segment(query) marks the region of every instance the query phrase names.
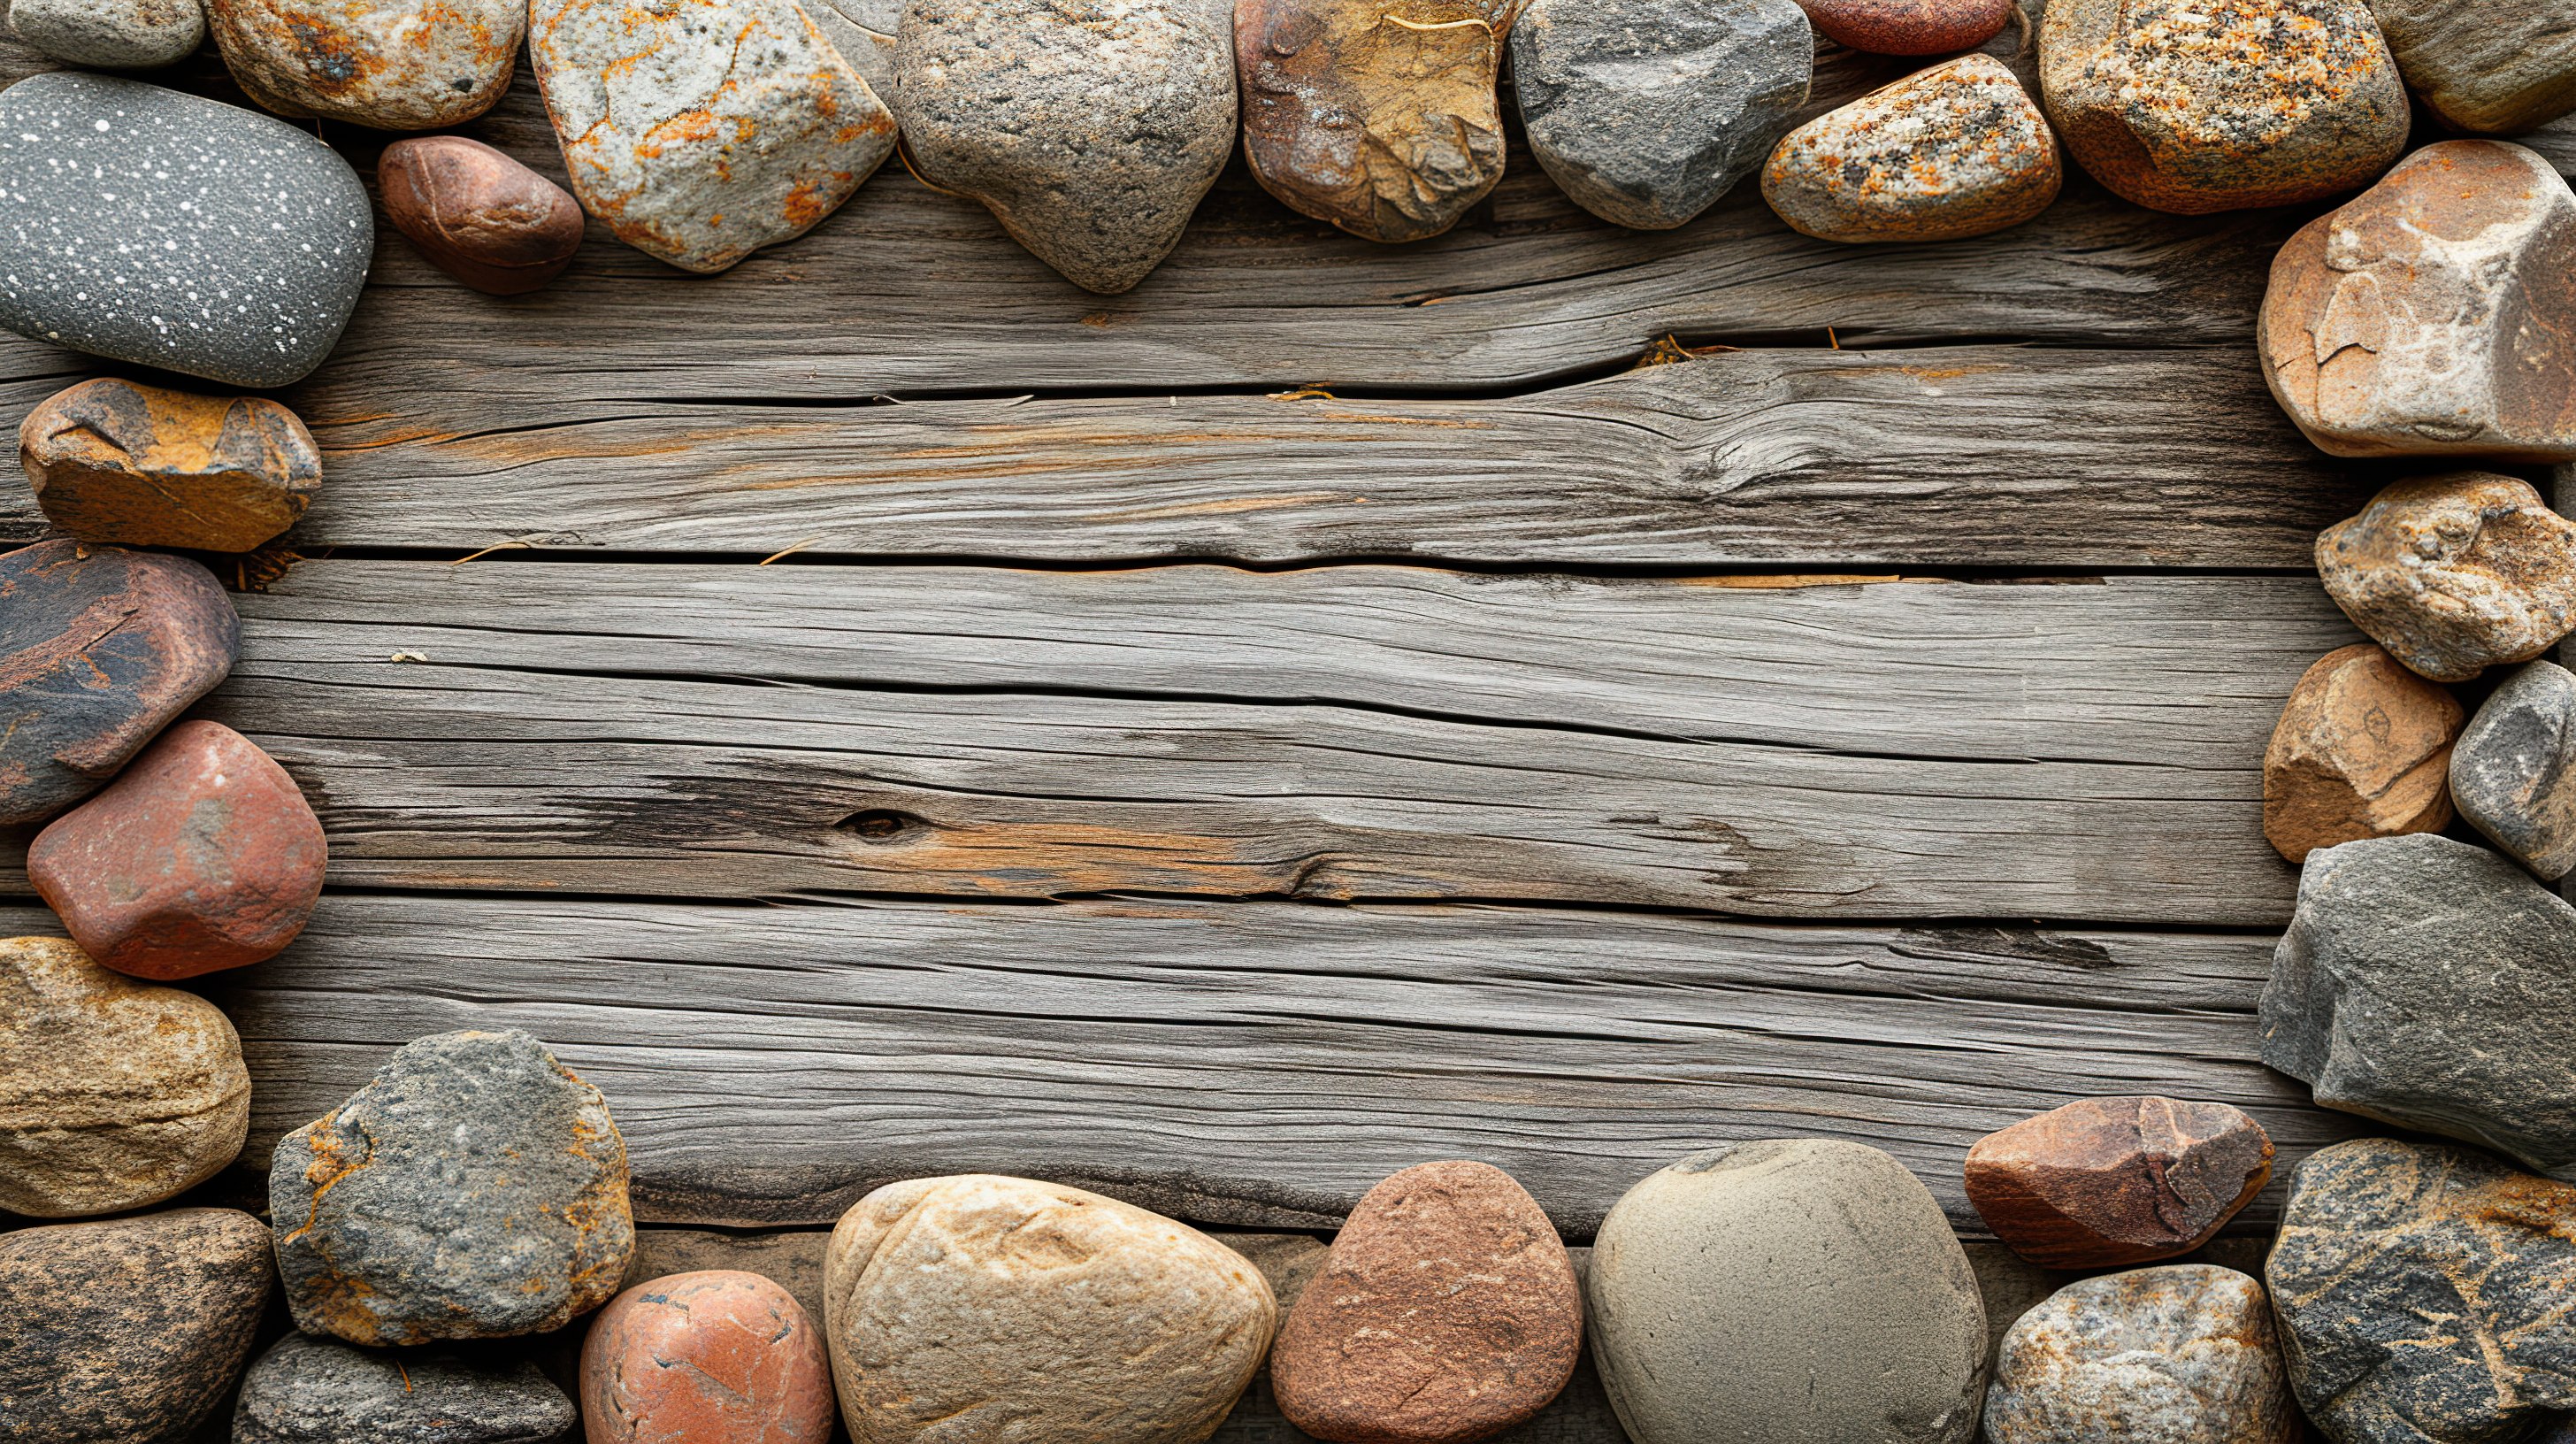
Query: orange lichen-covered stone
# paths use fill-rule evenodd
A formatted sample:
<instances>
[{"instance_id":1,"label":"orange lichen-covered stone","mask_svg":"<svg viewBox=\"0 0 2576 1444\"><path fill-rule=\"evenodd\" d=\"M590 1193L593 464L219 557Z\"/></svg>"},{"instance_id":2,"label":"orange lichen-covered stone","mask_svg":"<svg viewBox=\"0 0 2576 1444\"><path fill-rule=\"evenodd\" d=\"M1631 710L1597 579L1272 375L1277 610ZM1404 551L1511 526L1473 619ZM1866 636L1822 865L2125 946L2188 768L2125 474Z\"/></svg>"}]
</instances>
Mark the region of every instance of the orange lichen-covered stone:
<instances>
[{"instance_id":1,"label":"orange lichen-covered stone","mask_svg":"<svg viewBox=\"0 0 2576 1444\"><path fill-rule=\"evenodd\" d=\"M718 1270L666 1276L626 1289L599 1314L588 1331L581 1354L581 1404L589 1444L827 1444L835 1418L828 1360L819 1328L782 1286L755 1273Z\"/></svg>"},{"instance_id":2,"label":"orange lichen-covered stone","mask_svg":"<svg viewBox=\"0 0 2576 1444\"><path fill-rule=\"evenodd\" d=\"M98 378L59 392L29 413L20 430L21 463L48 521L84 541L247 553L287 530L302 516L322 483L321 459L314 438L293 411L257 397L210 397L147 386L116 378Z\"/></svg>"},{"instance_id":3,"label":"orange lichen-covered stone","mask_svg":"<svg viewBox=\"0 0 2576 1444\"><path fill-rule=\"evenodd\" d=\"M1246 158L1256 179L1285 205L1373 241L1408 242L1441 234L1491 191L1504 172L1505 144L1496 87L1505 40L1519 7L1517 0L1236 0L1235 53L1240 73Z\"/></svg>"},{"instance_id":4,"label":"orange lichen-covered stone","mask_svg":"<svg viewBox=\"0 0 2576 1444\"><path fill-rule=\"evenodd\" d=\"M2394 61L2364 0L2053 0L2040 27L2043 99L2062 139L2086 170L2125 199L2160 210L2191 214L2308 202L2367 185L2402 155L2410 126L2409 102Z\"/></svg>"},{"instance_id":5,"label":"orange lichen-covered stone","mask_svg":"<svg viewBox=\"0 0 2576 1444\"><path fill-rule=\"evenodd\" d=\"M1998 1237L2024 1258L2043 1267L2075 1269L2139 1263L2186 1253L2202 1245L2260 1192L2270 1175L2274 1148L2265 1132L2250 1116L2228 1105L2145 1096L2086 1099L2033 1117L1979 1140L1965 1160L1965 1184L1969 1199Z\"/></svg>"},{"instance_id":6,"label":"orange lichen-covered stone","mask_svg":"<svg viewBox=\"0 0 2576 1444\"><path fill-rule=\"evenodd\" d=\"M2045 118L2008 67L1988 56L1974 55L1927 69L1810 122L1781 141L1764 172L1764 197L1792 228L1822 239L1844 242L1926 242L1966 238L2015 226L2036 217L2057 198L2064 178L2056 145Z\"/></svg>"},{"instance_id":7,"label":"orange lichen-covered stone","mask_svg":"<svg viewBox=\"0 0 2576 1444\"><path fill-rule=\"evenodd\" d=\"M256 103L281 115L332 119L389 130L433 129L465 123L491 109L509 86L528 16L524 0L206 0L210 25L231 75Z\"/></svg>"},{"instance_id":8,"label":"orange lichen-covered stone","mask_svg":"<svg viewBox=\"0 0 2576 1444\"><path fill-rule=\"evenodd\" d=\"M2306 670L2289 698L2265 756L2265 836L2288 862L2303 863L2311 851L2360 839L2442 831L2454 816L2446 779L2453 747L2466 717L2463 707L2449 692L2406 669L2377 645L2359 644L2333 652Z\"/></svg>"}]
</instances>

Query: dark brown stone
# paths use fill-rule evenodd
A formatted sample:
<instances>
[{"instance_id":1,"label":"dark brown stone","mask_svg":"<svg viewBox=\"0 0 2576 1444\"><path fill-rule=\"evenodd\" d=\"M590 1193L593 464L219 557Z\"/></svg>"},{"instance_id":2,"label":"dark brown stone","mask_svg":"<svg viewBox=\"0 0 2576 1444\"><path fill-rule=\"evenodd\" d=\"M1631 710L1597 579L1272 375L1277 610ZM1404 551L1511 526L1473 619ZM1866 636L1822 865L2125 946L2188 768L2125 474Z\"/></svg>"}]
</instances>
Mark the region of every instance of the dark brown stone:
<instances>
[{"instance_id":1,"label":"dark brown stone","mask_svg":"<svg viewBox=\"0 0 2576 1444\"><path fill-rule=\"evenodd\" d=\"M49 522L83 541L248 552L286 531L301 517L322 482L321 459L313 437L295 413L272 401L251 397L208 397L100 377L57 393L28 414L20 432L21 464Z\"/></svg>"},{"instance_id":2,"label":"dark brown stone","mask_svg":"<svg viewBox=\"0 0 2576 1444\"><path fill-rule=\"evenodd\" d=\"M2071 1269L2119 1266L2175 1256L2196 1249L2257 1195L2269 1177L2274 1146L2253 1118L2228 1105L2131 1096L2088 1099L2033 1117L1978 1141L1966 1160L1966 1188L1971 1201L1999 1239L2030 1261L2045 1267Z\"/></svg>"},{"instance_id":3,"label":"dark brown stone","mask_svg":"<svg viewBox=\"0 0 2576 1444\"><path fill-rule=\"evenodd\" d=\"M206 568L186 559L56 540L0 555L0 827L46 820L100 788L184 709L224 679L238 654L238 621L229 601Z\"/></svg>"},{"instance_id":4,"label":"dark brown stone","mask_svg":"<svg viewBox=\"0 0 2576 1444\"><path fill-rule=\"evenodd\" d=\"M581 1402L591 1444L723 1444L737 1440L776 1444L827 1444L835 1421L833 1389L821 1330L783 1287L757 1273L717 1270L656 1278L624 1291L597 1316L586 1335L581 1357Z\"/></svg>"},{"instance_id":5,"label":"dark brown stone","mask_svg":"<svg viewBox=\"0 0 2576 1444\"><path fill-rule=\"evenodd\" d=\"M171 728L103 793L45 828L28 851L29 881L91 958L122 973L165 981L266 961L290 944L308 922L322 887L326 849L322 828L294 781L254 743L218 723L189 720Z\"/></svg>"},{"instance_id":6,"label":"dark brown stone","mask_svg":"<svg viewBox=\"0 0 2576 1444\"><path fill-rule=\"evenodd\" d=\"M488 145L460 136L435 136L399 141L385 150L378 169L388 217L432 262L469 286L493 295L522 295L547 285L568 267L583 241L585 219L581 207L568 193L525 165Z\"/></svg>"},{"instance_id":7,"label":"dark brown stone","mask_svg":"<svg viewBox=\"0 0 2576 1444\"><path fill-rule=\"evenodd\" d=\"M2465 710L2449 692L2409 671L2379 647L2364 643L2337 650L2307 669L2289 699L2265 755L2265 836L2287 861L2302 864L2313 850L2362 839L2441 831L2453 817L2447 778L2453 746L2465 721Z\"/></svg>"},{"instance_id":8,"label":"dark brown stone","mask_svg":"<svg viewBox=\"0 0 2576 1444\"><path fill-rule=\"evenodd\" d=\"M1939 55L1974 49L1997 35L2012 18L2015 0L1800 0L1815 28L1834 42L1865 52L1902 56Z\"/></svg>"},{"instance_id":9,"label":"dark brown stone","mask_svg":"<svg viewBox=\"0 0 2576 1444\"><path fill-rule=\"evenodd\" d=\"M157 1444L185 1437L209 1415L243 1369L272 1279L268 1230L250 1215L230 1209L185 1209L134 1218L29 1228L0 1235L0 1438L29 1444Z\"/></svg>"},{"instance_id":10,"label":"dark brown stone","mask_svg":"<svg viewBox=\"0 0 2576 1444\"><path fill-rule=\"evenodd\" d=\"M1487 1437L1535 1415L1560 1393L1575 1367L1582 1333L1582 1299L1568 1256L1545 1213L1509 1175L1482 1163L1438 1162L1405 1169L1373 1187L1351 1214L1322 1269L1293 1308L1272 1353L1272 1377L1280 1410L1297 1428L1336 1444L1453 1444Z\"/></svg>"}]
</instances>

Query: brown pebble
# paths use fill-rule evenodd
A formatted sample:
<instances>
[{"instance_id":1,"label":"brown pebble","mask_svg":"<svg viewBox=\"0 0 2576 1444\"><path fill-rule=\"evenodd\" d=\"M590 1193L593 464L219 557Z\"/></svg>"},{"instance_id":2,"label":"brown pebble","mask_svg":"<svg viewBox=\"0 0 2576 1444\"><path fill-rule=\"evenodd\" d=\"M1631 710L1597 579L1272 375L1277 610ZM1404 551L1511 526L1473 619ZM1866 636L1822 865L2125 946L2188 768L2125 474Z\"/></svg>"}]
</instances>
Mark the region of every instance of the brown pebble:
<instances>
[{"instance_id":1,"label":"brown pebble","mask_svg":"<svg viewBox=\"0 0 2576 1444\"><path fill-rule=\"evenodd\" d=\"M322 886L327 846L319 823L294 781L251 741L215 722L191 721L174 725L101 794L45 828L27 853L30 882L85 950L102 965L133 976L170 981L265 961L292 943L310 918Z\"/></svg>"},{"instance_id":2,"label":"brown pebble","mask_svg":"<svg viewBox=\"0 0 2576 1444\"><path fill-rule=\"evenodd\" d=\"M2327 591L2355 624L2408 668L2437 682L2463 682L2489 666L2536 659L2576 627L2576 527L2555 513L2525 480L2487 473L2456 473L2396 482L2377 494L2361 514L2323 532L2317 546L2318 568Z\"/></svg>"},{"instance_id":3,"label":"brown pebble","mask_svg":"<svg viewBox=\"0 0 2576 1444\"><path fill-rule=\"evenodd\" d=\"M2130 1096L2087 1099L2022 1121L1979 1141L1966 1157L1965 1180L1969 1199L1998 1238L2026 1260L2044 1267L2068 1269L2120 1266L2176 1256L2200 1247L2259 1193L2270 1175L2274 1147L2260 1126L2244 1112L2227 1105Z\"/></svg>"},{"instance_id":4,"label":"brown pebble","mask_svg":"<svg viewBox=\"0 0 2576 1444\"><path fill-rule=\"evenodd\" d=\"M273 401L252 397L209 397L99 377L55 394L28 414L20 431L21 463L47 520L82 541L248 553L286 531L302 516L322 482L321 458L313 437L295 413Z\"/></svg>"},{"instance_id":5,"label":"brown pebble","mask_svg":"<svg viewBox=\"0 0 2576 1444\"><path fill-rule=\"evenodd\" d=\"M490 146L457 135L402 140L384 150L378 173L389 218L434 264L473 288L494 295L523 295L546 285L566 270L582 242L586 218L571 195L528 167Z\"/></svg>"},{"instance_id":6,"label":"brown pebble","mask_svg":"<svg viewBox=\"0 0 2576 1444\"><path fill-rule=\"evenodd\" d=\"M1974 49L2000 33L2012 18L2015 0L1800 0L1815 28L1836 43L1864 52L1900 56L1938 55Z\"/></svg>"},{"instance_id":7,"label":"brown pebble","mask_svg":"<svg viewBox=\"0 0 2576 1444\"><path fill-rule=\"evenodd\" d=\"M1476 1162L1436 1162L1408 1168L1379 1183L1358 1204L1282 1329L1271 1363L1280 1412L1297 1428L1335 1444L1447 1444L1482 1439L1531 1417L1556 1397L1572 1375L1583 1331L1580 1293L1568 1256L1546 1214L1508 1173Z\"/></svg>"},{"instance_id":8,"label":"brown pebble","mask_svg":"<svg viewBox=\"0 0 2576 1444\"><path fill-rule=\"evenodd\" d=\"M2265 836L2286 860L2300 864L2315 850L2363 839L2442 831L2454 816L2446 777L2452 749L2465 721L2465 709L2449 692L2407 670L2378 646L2364 643L2339 649L2308 668L2291 694L2267 751L2264 764Z\"/></svg>"},{"instance_id":9,"label":"brown pebble","mask_svg":"<svg viewBox=\"0 0 2576 1444\"><path fill-rule=\"evenodd\" d=\"M1763 173L1763 195L1783 220L1804 234L1836 242L1937 242L1986 234L2026 222L2044 211L2059 195L2064 172L2047 121L2008 67L1988 56L1974 55L1929 68L1806 124L1780 142Z\"/></svg>"},{"instance_id":10,"label":"brown pebble","mask_svg":"<svg viewBox=\"0 0 2576 1444\"><path fill-rule=\"evenodd\" d=\"M666 1276L626 1289L595 1318L581 1352L581 1408L589 1444L827 1444L834 1421L834 1398L822 1336L805 1311L780 1285L755 1273L716 1270Z\"/></svg>"}]
</instances>

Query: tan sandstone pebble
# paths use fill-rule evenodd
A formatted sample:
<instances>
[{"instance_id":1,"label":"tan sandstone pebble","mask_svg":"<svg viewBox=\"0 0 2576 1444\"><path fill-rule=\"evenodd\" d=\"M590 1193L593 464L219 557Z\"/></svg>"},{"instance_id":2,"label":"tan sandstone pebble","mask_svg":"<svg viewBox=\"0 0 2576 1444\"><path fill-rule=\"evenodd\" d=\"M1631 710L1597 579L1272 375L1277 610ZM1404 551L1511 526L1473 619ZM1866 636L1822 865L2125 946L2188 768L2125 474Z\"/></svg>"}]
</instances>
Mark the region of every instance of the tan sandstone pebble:
<instances>
[{"instance_id":1,"label":"tan sandstone pebble","mask_svg":"<svg viewBox=\"0 0 2576 1444\"><path fill-rule=\"evenodd\" d=\"M547 284L566 270L582 242L586 219L578 203L561 188L513 158L485 144L459 135L406 139L385 149L377 171L389 219L436 265L473 288L494 295L523 295Z\"/></svg>"},{"instance_id":2,"label":"tan sandstone pebble","mask_svg":"<svg viewBox=\"0 0 2576 1444\"><path fill-rule=\"evenodd\" d=\"M2243 1111L2223 1104L2188 1102L2150 1096L2091 1098L2034 1116L1980 1140L1966 1158L1965 1181L1969 1199L2000 1240L2033 1264L2062 1269L2109 1267L2173 1257L2201 1246L2258 1194L2270 1176L2274 1148L2264 1130Z\"/></svg>"},{"instance_id":3,"label":"tan sandstone pebble","mask_svg":"<svg viewBox=\"0 0 2576 1444\"><path fill-rule=\"evenodd\" d=\"M213 1176L239 1156L247 1133L250 1084L235 1029L218 1007L186 992L139 983L97 965L72 942L49 938L0 940L0 1210L50 1219L112 1213L164 1201Z\"/></svg>"},{"instance_id":4,"label":"tan sandstone pebble","mask_svg":"<svg viewBox=\"0 0 2576 1444\"><path fill-rule=\"evenodd\" d=\"M987 1419L1017 1444L1196 1444L1220 1425L1263 1360L1277 1318L1273 1295L1258 1270L1240 1256L1173 1220L1076 1188L1012 1178L970 1175L901 1182L867 1195L835 1229L826 1264L827 1337L836 1381L853 1444L925 1443L983 1436L964 1420Z\"/></svg>"},{"instance_id":5,"label":"tan sandstone pebble","mask_svg":"<svg viewBox=\"0 0 2576 1444\"><path fill-rule=\"evenodd\" d=\"M2356 457L2457 454L2536 463L2576 460L2576 194L2546 159L2523 147L2493 141L2453 141L2419 150L2365 195L2305 227L2278 253L2258 332L2267 378L2277 399L2314 443L2335 456Z\"/></svg>"},{"instance_id":6,"label":"tan sandstone pebble","mask_svg":"<svg viewBox=\"0 0 2576 1444\"><path fill-rule=\"evenodd\" d=\"M2367 838L2442 831L2454 815L2446 776L2454 744L2462 729L2466 711L2449 692L2406 669L2375 644L2358 644L2337 650L2309 667L2290 696L2265 756L2265 836L2288 862L2303 863L2311 851Z\"/></svg>"},{"instance_id":7,"label":"tan sandstone pebble","mask_svg":"<svg viewBox=\"0 0 2576 1444\"><path fill-rule=\"evenodd\" d=\"M2509 134L2530 130L2576 110L2576 13L2562 0L2370 0L2408 86L2444 124L2463 132Z\"/></svg>"},{"instance_id":8,"label":"tan sandstone pebble","mask_svg":"<svg viewBox=\"0 0 2576 1444\"><path fill-rule=\"evenodd\" d=\"M1281 1331L1270 1365L1280 1411L1299 1430L1336 1444L1452 1444L1485 1438L1531 1417L1555 1398L1573 1374L1583 1328L1579 1288L1565 1249L1544 1212L1510 1175L1485 1164L1440 1161L1403 1170L1373 1187L1350 1215L1321 1272L1309 1283Z\"/></svg>"},{"instance_id":9,"label":"tan sandstone pebble","mask_svg":"<svg viewBox=\"0 0 2576 1444\"><path fill-rule=\"evenodd\" d=\"M525 0L206 0L210 25L231 74L256 103L283 116L332 119L389 130L433 129L461 124L490 110L509 86L528 17Z\"/></svg>"},{"instance_id":10,"label":"tan sandstone pebble","mask_svg":"<svg viewBox=\"0 0 2576 1444\"><path fill-rule=\"evenodd\" d=\"M2125 199L2157 209L2192 214L2306 202L2366 186L2402 154L2410 127L2409 101L2379 28L2363 0L2056 0L2047 7L2040 31L2041 77L2048 112L2068 148L2093 176Z\"/></svg>"},{"instance_id":11,"label":"tan sandstone pebble","mask_svg":"<svg viewBox=\"0 0 2576 1444\"><path fill-rule=\"evenodd\" d=\"M2457 473L2397 482L2379 493L2358 516L2330 528L2318 539L2317 560L2326 589L2352 621L2409 669L2438 682L2466 682L2490 666L2532 660L2576 628L2576 526L2554 513L2527 481L2487 473Z\"/></svg>"},{"instance_id":12,"label":"tan sandstone pebble","mask_svg":"<svg viewBox=\"0 0 2576 1444\"><path fill-rule=\"evenodd\" d=\"M20 430L21 463L47 520L82 541L248 553L287 530L302 516L322 483L321 457L313 437L295 413L272 401L253 397L210 397L146 386L115 378L98 378L57 393L29 413Z\"/></svg>"},{"instance_id":13,"label":"tan sandstone pebble","mask_svg":"<svg viewBox=\"0 0 2576 1444\"><path fill-rule=\"evenodd\" d=\"M1236 0L1235 51L1241 82L1245 155L1256 180L1289 207L1373 241L1399 243L1440 235L1490 192L1505 170L1505 143L1497 93L1498 70L1515 6L1512 0Z\"/></svg>"},{"instance_id":14,"label":"tan sandstone pebble","mask_svg":"<svg viewBox=\"0 0 2576 1444\"><path fill-rule=\"evenodd\" d=\"M796 1300L771 1279L740 1271L705 1271L656 1278L620 1293L591 1323L581 1354L581 1404L589 1444L728 1444L737 1440L773 1444L826 1444L834 1419L829 1366L820 1333Z\"/></svg>"},{"instance_id":15,"label":"tan sandstone pebble","mask_svg":"<svg viewBox=\"0 0 2576 1444\"><path fill-rule=\"evenodd\" d=\"M2049 124L2009 68L1989 56L1971 55L1918 73L1804 125L1780 142L1763 174L1763 195L1782 219L1801 233L1836 242L1931 242L1973 237L2021 224L2043 212L2058 196L2064 175Z\"/></svg>"}]
</instances>

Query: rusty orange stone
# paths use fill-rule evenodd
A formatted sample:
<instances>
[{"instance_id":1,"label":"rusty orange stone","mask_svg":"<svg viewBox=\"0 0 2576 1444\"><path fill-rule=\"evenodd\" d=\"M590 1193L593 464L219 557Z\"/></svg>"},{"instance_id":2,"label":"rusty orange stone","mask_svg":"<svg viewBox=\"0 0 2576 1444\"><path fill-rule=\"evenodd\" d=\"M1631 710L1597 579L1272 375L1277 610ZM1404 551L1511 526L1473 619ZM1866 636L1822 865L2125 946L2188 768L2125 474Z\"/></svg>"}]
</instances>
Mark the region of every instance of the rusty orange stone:
<instances>
[{"instance_id":1,"label":"rusty orange stone","mask_svg":"<svg viewBox=\"0 0 2576 1444\"><path fill-rule=\"evenodd\" d=\"M391 130L426 130L462 124L489 111L508 89L527 22L526 0L207 0L208 22L230 73L256 103L283 116L324 118Z\"/></svg>"},{"instance_id":2,"label":"rusty orange stone","mask_svg":"<svg viewBox=\"0 0 2576 1444\"><path fill-rule=\"evenodd\" d=\"M664 1276L625 1290L600 1313L587 1334L581 1354L581 1408L589 1444L721 1444L757 1440L764 1444L826 1444L833 1430L834 1394L822 1335L802 1307L782 1286L756 1273L718 1270Z\"/></svg>"},{"instance_id":3,"label":"rusty orange stone","mask_svg":"<svg viewBox=\"0 0 2576 1444\"><path fill-rule=\"evenodd\" d=\"M2454 744L2466 719L2464 708L2447 690L2412 673L2378 646L2364 643L2337 650L2307 669L2288 700L2264 759L2265 836L2288 862L2303 863L2312 851L2362 839L2441 831L2454 816L2446 777Z\"/></svg>"},{"instance_id":4,"label":"rusty orange stone","mask_svg":"<svg viewBox=\"0 0 2576 1444\"><path fill-rule=\"evenodd\" d=\"M2087 1099L2022 1121L1977 1142L1965 1161L1965 1185L1971 1202L1998 1238L2028 1261L2045 1267L2070 1269L2120 1266L2171 1257L2199 1248L2258 1194L2270 1176L2274 1149L2266 1133L2250 1116L2228 1105L2130 1096Z\"/></svg>"},{"instance_id":5,"label":"rusty orange stone","mask_svg":"<svg viewBox=\"0 0 2576 1444\"><path fill-rule=\"evenodd\" d=\"M141 385L116 378L98 378L57 393L28 414L20 432L20 460L43 512L51 523L83 541L250 552L289 529L304 513L322 482L321 457L313 436L292 410L257 397L212 397Z\"/></svg>"},{"instance_id":6,"label":"rusty orange stone","mask_svg":"<svg viewBox=\"0 0 2576 1444\"><path fill-rule=\"evenodd\" d=\"M322 887L326 848L321 826L292 779L252 742L221 724L194 720L173 726L101 794L45 828L27 853L31 884L93 960L128 975L167 981L264 961L285 948L307 924Z\"/></svg>"},{"instance_id":7,"label":"rusty orange stone","mask_svg":"<svg viewBox=\"0 0 2576 1444\"><path fill-rule=\"evenodd\" d=\"M467 285L492 295L520 295L542 288L568 268L583 240L586 216L567 192L517 160L483 143L459 136L434 136L404 140L385 149L377 170L389 219L429 260Z\"/></svg>"}]
</instances>

